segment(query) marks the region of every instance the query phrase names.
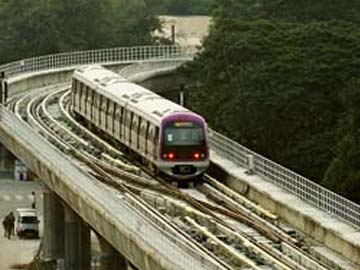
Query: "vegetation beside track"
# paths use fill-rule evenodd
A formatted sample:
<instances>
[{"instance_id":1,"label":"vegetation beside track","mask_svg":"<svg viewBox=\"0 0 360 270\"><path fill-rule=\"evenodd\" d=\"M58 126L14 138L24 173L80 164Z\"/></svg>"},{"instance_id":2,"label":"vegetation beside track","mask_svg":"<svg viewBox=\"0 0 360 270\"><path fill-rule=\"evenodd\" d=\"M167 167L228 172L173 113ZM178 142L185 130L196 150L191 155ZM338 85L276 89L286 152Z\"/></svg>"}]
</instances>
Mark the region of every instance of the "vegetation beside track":
<instances>
[{"instance_id":1,"label":"vegetation beside track","mask_svg":"<svg viewBox=\"0 0 360 270\"><path fill-rule=\"evenodd\" d=\"M198 57L183 70L190 80L188 91L188 105L194 110L205 116L212 127L261 154L347 197L360 204L360 176L358 165L360 161L359 108L360 33L358 25L359 21L360 5L355 1L296 1L292 0L278 1L251 1L217 0L210 32Z\"/></svg>"}]
</instances>

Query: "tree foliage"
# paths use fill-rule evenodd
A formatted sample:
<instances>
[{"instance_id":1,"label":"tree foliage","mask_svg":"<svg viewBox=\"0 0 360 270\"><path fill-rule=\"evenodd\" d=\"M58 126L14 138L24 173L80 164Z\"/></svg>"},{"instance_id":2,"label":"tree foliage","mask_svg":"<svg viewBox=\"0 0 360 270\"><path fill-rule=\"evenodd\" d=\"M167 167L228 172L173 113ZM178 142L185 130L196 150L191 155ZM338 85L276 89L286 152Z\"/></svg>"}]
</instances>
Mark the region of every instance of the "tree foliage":
<instances>
[{"instance_id":1,"label":"tree foliage","mask_svg":"<svg viewBox=\"0 0 360 270\"><path fill-rule=\"evenodd\" d=\"M198 57L182 71L190 78L189 93L190 106L205 116L211 126L252 149L344 195L360 204L359 190L360 128L359 72L360 58L360 33L358 29L360 9L360 2L353 0L314 1L276 0L272 1L262 0L216 0L210 32Z\"/></svg>"},{"instance_id":2,"label":"tree foliage","mask_svg":"<svg viewBox=\"0 0 360 270\"><path fill-rule=\"evenodd\" d=\"M167 14L174 15L208 15L210 12L215 0L164 0L164 5L165 11Z\"/></svg>"},{"instance_id":3,"label":"tree foliage","mask_svg":"<svg viewBox=\"0 0 360 270\"><path fill-rule=\"evenodd\" d=\"M294 22L311 22L320 21L339 20L352 22L356 23L360 23L360 2L356 0L319 0L315 1L307 0L300 1L294 0L244 0L240 1L236 0L216 0L216 11L213 15L217 18L226 19L239 19L249 20L266 19L287 21Z\"/></svg>"},{"instance_id":4,"label":"tree foliage","mask_svg":"<svg viewBox=\"0 0 360 270\"><path fill-rule=\"evenodd\" d=\"M197 59L184 71L191 77L190 100L192 108L204 115L211 125L254 150L313 179L321 179L332 157L332 148L336 141L333 130L337 128L339 117L344 107L339 96L350 79L359 75L360 61L360 33L355 25L338 22L323 22L304 24L273 22L262 20L251 21L225 20L220 24L214 25L211 33L204 43L204 49Z\"/></svg>"},{"instance_id":5,"label":"tree foliage","mask_svg":"<svg viewBox=\"0 0 360 270\"><path fill-rule=\"evenodd\" d=\"M341 120L340 128L338 130L338 143L334 153L334 157L327 170L324 178L322 184L347 197L356 202L360 202L360 172L359 168L360 160L360 93L360 81L358 78L350 81L346 89L342 94L342 98L346 109Z\"/></svg>"},{"instance_id":6,"label":"tree foliage","mask_svg":"<svg viewBox=\"0 0 360 270\"><path fill-rule=\"evenodd\" d=\"M155 16L163 0L152 1L148 0L135 0L131 1L119 0L105 0L101 1L89 0L67 0L61 1L51 0L47 1L37 0L0 0L0 26L2 30L0 41L0 62L2 63L33 56L67 51L102 48L106 47L127 46L153 44L155 41L151 35L151 31L160 27L160 23Z\"/></svg>"}]
</instances>

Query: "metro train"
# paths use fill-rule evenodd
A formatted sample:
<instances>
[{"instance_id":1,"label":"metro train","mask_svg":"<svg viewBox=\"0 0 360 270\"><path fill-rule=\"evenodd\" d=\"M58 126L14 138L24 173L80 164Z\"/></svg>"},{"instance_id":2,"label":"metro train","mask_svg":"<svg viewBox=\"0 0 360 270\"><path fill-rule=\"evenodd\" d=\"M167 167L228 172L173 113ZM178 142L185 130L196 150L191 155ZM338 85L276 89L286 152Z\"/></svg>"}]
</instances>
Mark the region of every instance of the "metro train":
<instances>
[{"instance_id":1,"label":"metro train","mask_svg":"<svg viewBox=\"0 0 360 270\"><path fill-rule=\"evenodd\" d=\"M209 164L209 155L207 125L202 117L175 103L166 99L143 87L129 81L118 74L98 65L88 65L77 68L72 75L71 100L71 110L79 118L102 133L135 156L155 173L164 174L176 181L180 180L195 179L203 174Z\"/></svg>"}]
</instances>

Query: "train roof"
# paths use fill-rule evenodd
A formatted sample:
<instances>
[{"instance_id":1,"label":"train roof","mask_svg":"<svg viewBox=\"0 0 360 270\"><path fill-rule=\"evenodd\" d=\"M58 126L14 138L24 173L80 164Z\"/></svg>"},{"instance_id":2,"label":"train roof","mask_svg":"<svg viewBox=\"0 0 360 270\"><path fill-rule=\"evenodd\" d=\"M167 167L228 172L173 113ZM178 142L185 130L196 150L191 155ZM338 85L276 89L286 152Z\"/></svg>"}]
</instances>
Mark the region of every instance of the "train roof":
<instances>
[{"instance_id":1,"label":"train roof","mask_svg":"<svg viewBox=\"0 0 360 270\"><path fill-rule=\"evenodd\" d=\"M155 93L141 86L129 81L118 74L113 72L98 65L90 65L86 66L83 66L75 70L73 77L81 81L110 99L114 100L122 106L128 107L135 112L150 121L157 125L161 124L162 119L170 115L178 113L192 113L191 111L171 101L166 99Z\"/></svg>"}]
</instances>

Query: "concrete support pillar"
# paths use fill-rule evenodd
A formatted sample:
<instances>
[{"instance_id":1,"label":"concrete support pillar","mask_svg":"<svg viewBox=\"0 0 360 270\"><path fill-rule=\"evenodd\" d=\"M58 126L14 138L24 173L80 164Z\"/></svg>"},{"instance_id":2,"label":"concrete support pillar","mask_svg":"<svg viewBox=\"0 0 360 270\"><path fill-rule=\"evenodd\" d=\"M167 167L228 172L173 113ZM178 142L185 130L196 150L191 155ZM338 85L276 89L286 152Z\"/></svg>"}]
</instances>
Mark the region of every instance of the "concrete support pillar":
<instances>
[{"instance_id":1,"label":"concrete support pillar","mask_svg":"<svg viewBox=\"0 0 360 270\"><path fill-rule=\"evenodd\" d=\"M126 260L124 256L121 254L115 249L103 238L99 235L97 235L101 250L103 254L101 255L103 255L100 260L100 269L98 270L126 270L128 269L128 265Z\"/></svg>"},{"instance_id":2,"label":"concrete support pillar","mask_svg":"<svg viewBox=\"0 0 360 270\"><path fill-rule=\"evenodd\" d=\"M0 171L5 171L5 163L6 155L6 151L5 147L1 144L0 145Z\"/></svg>"},{"instance_id":3,"label":"concrete support pillar","mask_svg":"<svg viewBox=\"0 0 360 270\"><path fill-rule=\"evenodd\" d=\"M49 190L50 189L45 188L44 193L44 224L43 247L43 257L44 261L50 261L58 259L64 258L64 220L64 211L59 199L56 194Z\"/></svg>"},{"instance_id":4,"label":"concrete support pillar","mask_svg":"<svg viewBox=\"0 0 360 270\"><path fill-rule=\"evenodd\" d=\"M88 225L70 208L67 206L65 206L65 270L91 270L91 250L90 229Z\"/></svg>"},{"instance_id":5,"label":"concrete support pillar","mask_svg":"<svg viewBox=\"0 0 360 270\"><path fill-rule=\"evenodd\" d=\"M3 174L5 174L11 177L13 176L14 166L14 162L15 158L10 151L8 151L1 143L0 145L0 172Z\"/></svg>"}]
</instances>

